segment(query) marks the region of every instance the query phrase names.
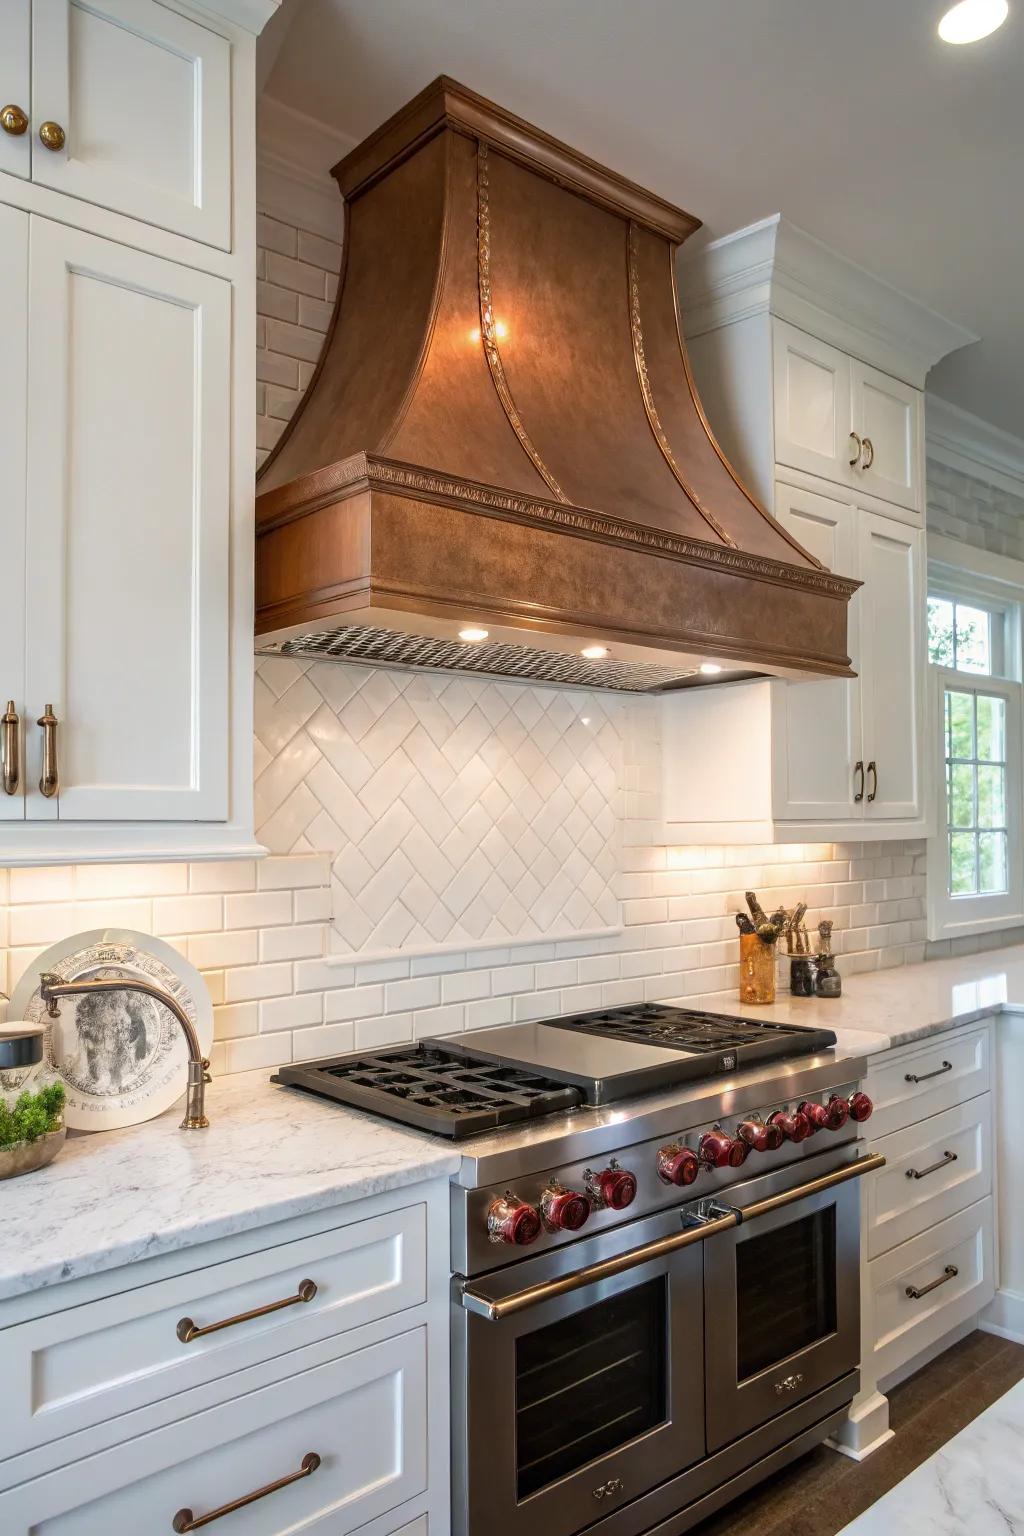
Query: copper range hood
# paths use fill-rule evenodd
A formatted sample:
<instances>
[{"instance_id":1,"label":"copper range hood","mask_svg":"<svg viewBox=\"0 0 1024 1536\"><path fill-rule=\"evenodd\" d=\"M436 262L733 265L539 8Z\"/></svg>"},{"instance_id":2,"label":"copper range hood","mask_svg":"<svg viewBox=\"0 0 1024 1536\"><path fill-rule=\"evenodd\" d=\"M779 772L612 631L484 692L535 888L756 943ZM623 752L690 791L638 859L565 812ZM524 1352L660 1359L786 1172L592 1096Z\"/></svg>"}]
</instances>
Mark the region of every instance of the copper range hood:
<instances>
[{"instance_id":1,"label":"copper range hood","mask_svg":"<svg viewBox=\"0 0 1024 1536\"><path fill-rule=\"evenodd\" d=\"M857 583L830 572L797 544L742 485L715 441L694 390L679 326L674 257L699 221L447 78L440 78L334 167L346 212L343 272L331 330L304 399L259 478L257 502L257 650L644 691L749 675L849 676L846 606Z\"/></svg>"}]
</instances>

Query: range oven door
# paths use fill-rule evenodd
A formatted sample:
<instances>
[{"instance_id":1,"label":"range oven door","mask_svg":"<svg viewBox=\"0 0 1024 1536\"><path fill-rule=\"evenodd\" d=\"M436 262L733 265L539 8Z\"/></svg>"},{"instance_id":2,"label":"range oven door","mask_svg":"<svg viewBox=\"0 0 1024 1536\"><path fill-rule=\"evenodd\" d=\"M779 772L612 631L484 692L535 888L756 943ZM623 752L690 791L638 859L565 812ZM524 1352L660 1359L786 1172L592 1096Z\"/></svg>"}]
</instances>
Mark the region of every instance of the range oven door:
<instances>
[{"instance_id":1,"label":"range oven door","mask_svg":"<svg viewBox=\"0 0 1024 1536\"><path fill-rule=\"evenodd\" d=\"M518 1263L464 1287L455 1282L453 1352L455 1533L470 1536L569 1536L704 1457L703 1260L699 1245L663 1255L549 1300L533 1300L527 1308L496 1320L487 1315L487 1303L595 1264L623 1248L622 1230ZM679 1226L678 1213L631 1223L627 1244L637 1248Z\"/></svg>"},{"instance_id":2,"label":"range oven door","mask_svg":"<svg viewBox=\"0 0 1024 1536\"><path fill-rule=\"evenodd\" d=\"M707 1384L707 1452L712 1453L855 1369L859 1362L859 1180L852 1180L807 1195L763 1214L752 1208L741 1224L704 1244ZM727 1191L725 1199L743 1212L776 1194L767 1179ZM779 1183L787 1176L778 1174L770 1182Z\"/></svg>"}]
</instances>

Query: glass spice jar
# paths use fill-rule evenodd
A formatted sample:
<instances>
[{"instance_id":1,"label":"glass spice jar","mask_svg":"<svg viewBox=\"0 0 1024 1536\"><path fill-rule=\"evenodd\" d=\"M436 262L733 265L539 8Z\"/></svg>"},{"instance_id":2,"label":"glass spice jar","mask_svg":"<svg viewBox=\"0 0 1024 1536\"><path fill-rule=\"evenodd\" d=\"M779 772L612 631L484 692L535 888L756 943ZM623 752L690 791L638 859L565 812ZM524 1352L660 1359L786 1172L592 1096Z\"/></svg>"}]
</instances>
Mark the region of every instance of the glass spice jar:
<instances>
[{"instance_id":1,"label":"glass spice jar","mask_svg":"<svg viewBox=\"0 0 1024 1536\"><path fill-rule=\"evenodd\" d=\"M815 961L810 955L792 955L790 959L790 991L794 996L807 997L815 996Z\"/></svg>"},{"instance_id":2,"label":"glass spice jar","mask_svg":"<svg viewBox=\"0 0 1024 1536\"><path fill-rule=\"evenodd\" d=\"M765 943L755 934L741 933L739 937L740 959L739 998L742 1004L773 1004L776 996L776 947L774 943Z\"/></svg>"}]
</instances>

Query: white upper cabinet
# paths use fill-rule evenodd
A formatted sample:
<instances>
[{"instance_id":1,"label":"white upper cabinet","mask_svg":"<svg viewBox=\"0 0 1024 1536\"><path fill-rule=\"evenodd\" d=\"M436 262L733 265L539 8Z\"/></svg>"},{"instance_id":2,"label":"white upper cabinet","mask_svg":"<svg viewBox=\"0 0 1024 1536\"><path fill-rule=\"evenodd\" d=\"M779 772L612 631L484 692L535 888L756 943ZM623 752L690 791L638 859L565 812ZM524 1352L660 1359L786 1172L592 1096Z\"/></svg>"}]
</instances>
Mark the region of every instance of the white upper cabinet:
<instances>
[{"instance_id":1,"label":"white upper cabinet","mask_svg":"<svg viewBox=\"0 0 1024 1536\"><path fill-rule=\"evenodd\" d=\"M775 409L775 461L841 483L848 482L849 461L856 453L851 430L851 389L850 360L843 352L790 325L778 321L774 328L773 362Z\"/></svg>"},{"instance_id":2,"label":"white upper cabinet","mask_svg":"<svg viewBox=\"0 0 1024 1536\"><path fill-rule=\"evenodd\" d=\"M224 37L152 0L32 0L32 178L48 187L225 250L231 246L231 46Z\"/></svg>"},{"instance_id":3,"label":"white upper cabinet","mask_svg":"<svg viewBox=\"0 0 1024 1536\"><path fill-rule=\"evenodd\" d=\"M30 13L28 0L3 0L0 4L0 146L0 171L27 178L30 174L31 153L30 88Z\"/></svg>"},{"instance_id":4,"label":"white upper cabinet","mask_svg":"<svg viewBox=\"0 0 1024 1536\"><path fill-rule=\"evenodd\" d=\"M921 391L854 359L851 363L851 397L853 436L860 442L855 447L857 461L853 468L855 479L861 489L883 500L920 512L924 511L923 492L923 397Z\"/></svg>"},{"instance_id":5,"label":"white upper cabinet","mask_svg":"<svg viewBox=\"0 0 1024 1536\"><path fill-rule=\"evenodd\" d=\"M227 816L228 624L228 519L230 459L230 283L41 218L33 220L30 263L27 587L27 695L39 709L53 704L60 790L50 801L61 820L221 820ZM43 732L33 721L29 731L32 785ZM46 815L47 802L32 790L29 815Z\"/></svg>"},{"instance_id":6,"label":"white upper cabinet","mask_svg":"<svg viewBox=\"0 0 1024 1536\"><path fill-rule=\"evenodd\" d=\"M912 820L921 814L921 748L923 740L924 661L923 656L923 534L873 512L860 512L858 574L862 580L861 636L863 747L866 783L864 807L867 821Z\"/></svg>"},{"instance_id":7,"label":"white upper cabinet","mask_svg":"<svg viewBox=\"0 0 1024 1536\"><path fill-rule=\"evenodd\" d=\"M24 212L0 205L0 355L9 384L0 416L0 567L5 575L0 603L0 714L6 714L9 700L17 719L6 726L0 725L0 755L4 771L0 789L0 822L21 820L25 816L23 747L25 586L24 581L26 403L23 382L27 363L27 315L24 301L28 277L29 218Z\"/></svg>"}]
</instances>

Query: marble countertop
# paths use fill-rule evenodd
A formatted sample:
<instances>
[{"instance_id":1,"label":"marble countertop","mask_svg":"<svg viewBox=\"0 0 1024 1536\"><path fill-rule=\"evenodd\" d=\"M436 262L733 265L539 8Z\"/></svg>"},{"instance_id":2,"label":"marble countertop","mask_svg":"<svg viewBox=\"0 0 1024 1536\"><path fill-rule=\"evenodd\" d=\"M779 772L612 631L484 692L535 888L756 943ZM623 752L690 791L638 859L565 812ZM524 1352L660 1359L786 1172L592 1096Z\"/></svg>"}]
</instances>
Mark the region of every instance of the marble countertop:
<instances>
[{"instance_id":1,"label":"marble countertop","mask_svg":"<svg viewBox=\"0 0 1024 1536\"><path fill-rule=\"evenodd\" d=\"M214 1080L207 1092L208 1130L181 1132L182 1102L152 1121L117 1132L71 1134L56 1161L45 1169L0 1184L0 1300L255 1227L453 1173L461 1161L451 1144L272 1084L264 1070Z\"/></svg>"},{"instance_id":2,"label":"marble countertop","mask_svg":"<svg viewBox=\"0 0 1024 1536\"><path fill-rule=\"evenodd\" d=\"M1024 945L977 954L844 977L844 995L838 1000L801 999L779 991L775 1005L758 1007L739 1004L733 991L703 996L700 1005L712 1010L787 1023L830 1028L837 1033L838 1048L846 1054L873 1054L1006 1010L1024 1012Z\"/></svg>"},{"instance_id":3,"label":"marble countertop","mask_svg":"<svg viewBox=\"0 0 1024 1536\"><path fill-rule=\"evenodd\" d=\"M840 1536L888 1536L896 1531L911 1536L958 1536L975 1529L996 1531L1008 1536L1021 1536L1024 1531L1024 1382L1019 1383L843 1530Z\"/></svg>"}]
</instances>

